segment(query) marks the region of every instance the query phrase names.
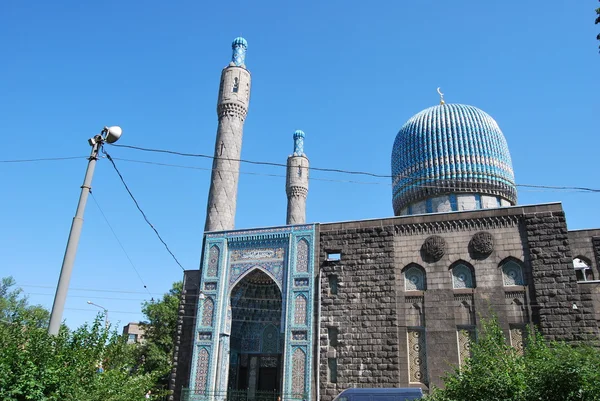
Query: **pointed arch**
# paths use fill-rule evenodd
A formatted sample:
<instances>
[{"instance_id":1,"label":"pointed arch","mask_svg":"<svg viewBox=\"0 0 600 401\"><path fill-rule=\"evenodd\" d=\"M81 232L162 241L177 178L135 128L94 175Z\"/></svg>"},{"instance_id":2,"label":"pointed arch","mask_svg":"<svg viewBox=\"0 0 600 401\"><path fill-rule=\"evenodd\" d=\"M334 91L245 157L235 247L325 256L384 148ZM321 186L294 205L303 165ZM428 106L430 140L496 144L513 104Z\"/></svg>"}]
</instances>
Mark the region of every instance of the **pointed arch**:
<instances>
[{"instance_id":1,"label":"pointed arch","mask_svg":"<svg viewBox=\"0 0 600 401\"><path fill-rule=\"evenodd\" d=\"M220 248L216 245L210 246L209 255L209 260L207 268L207 274L206 272L207 277L218 277L218 271L220 255Z\"/></svg>"},{"instance_id":2,"label":"pointed arch","mask_svg":"<svg viewBox=\"0 0 600 401\"><path fill-rule=\"evenodd\" d=\"M204 394L206 390L208 373L209 361L209 353L207 349L203 347L199 350L198 354L196 367L194 387L197 394Z\"/></svg>"},{"instance_id":3,"label":"pointed arch","mask_svg":"<svg viewBox=\"0 0 600 401\"><path fill-rule=\"evenodd\" d=\"M299 295L295 298L294 305L294 325L306 325L307 309L307 298L303 295Z\"/></svg>"},{"instance_id":4,"label":"pointed arch","mask_svg":"<svg viewBox=\"0 0 600 401\"><path fill-rule=\"evenodd\" d=\"M202 326L212 326L213 322L214 308L214 301L209 297L203 301L202 321Z\"/></svg>"},{"instance_id":5,"label":"pointed arch","mask_svg":"<svg viewBox=\"0 0 600 401\"><path fill-rule=\"evenodd\" d=\"M463 260L458 260L451 265L450 269L452 277L453 288L458 289L475 288L476 286L474 270L473 266L469 263Z\"/></svg>"},{"instance_id":6,"label":"pointed arch","mask_svg":"<svg viewBox=\"0 0 600 401\"><path fill-rule=\"evenodd\" d=\"M247 276L257 269L269 276L275 283L279 289L282 294L283 290L281 284L278 279L274 275L274 274L262 266L258 264L246 270L242 273L239 276L229 283L229 296L231 296L231 293L236 286Z\"/></svg>"},{"instance_id":7,"label":"pointed arch","mask_svg":"<svg viewBox=\"0 0 600 401\"><path fill-rule=\"evenodd\" d=\"M405 291L425 291L427 288L426 277L426 273L424 269L419 264L411 263L405 267L402 271L404 277Z\"/></svg>"},{"instance_id":8,"label":"pointed arch","mask_svg":"<svg viewBox=\"0 0 600 401\"><path fill-rule=\"evenodd\" d=\"M526 280L525 275L524 266L522 261L514 257L506 257L499 265L502 270L503 280L503 286L522 286L526 285Z\"/></svg>"},{"instance_id":9,"label":"pointed arch","mask_svg":"<svg viewBox=\"0 0 600 401\"><path fill-rule=\"evenodd\" d=\"M304 238L303 238L298 241L297 245L296 254L296 271L299 273L304 273L308 272L309 250L309 245L308 241Z\"/></svg>"},{"instance_id":10,"label":"pointed arch","mask_svg":"<svg viewBox=\"0 0 600 401\"><path fill-rule=\"evenodd\" d=\"M304 395L306 387L306 380L305 376L306 370L306 354L302 349L298 348L293 352L292 363L292 392L295 397L304 398Z\"/></svg>"},{"instance_id":11,"label":"pointed arch","mask_svg":"<svg viewBox=\"0 0 600 401\"><path fill-rule=\"evenodd\" d=\"M573 266L576 273L577 281L585 281L594 280L594 278L591 260L583 255L579 255L573 259Z\"/></svg>"}]
</instances>

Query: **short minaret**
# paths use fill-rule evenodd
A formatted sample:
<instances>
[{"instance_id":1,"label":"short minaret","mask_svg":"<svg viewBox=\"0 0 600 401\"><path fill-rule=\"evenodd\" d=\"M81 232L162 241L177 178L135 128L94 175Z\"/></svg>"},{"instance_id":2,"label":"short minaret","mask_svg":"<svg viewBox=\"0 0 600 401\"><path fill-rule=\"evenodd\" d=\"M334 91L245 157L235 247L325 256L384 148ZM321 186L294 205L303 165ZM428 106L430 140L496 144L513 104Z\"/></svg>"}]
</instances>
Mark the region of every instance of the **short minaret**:
<instances>
[{"instance_id":1,"label":"short minaret","mask_svg":"<svg viewBox=\"0 0 600 401\"><path fill-rule=\"evenodd\" d=\"M294 153L288 157L287 164L286 191L288 200L287 213L287 225L302 224L306 223L306 200L308 191L309 169L309 161L305 154L303 149L305 133L300 130L296 130L293 136L294 140Z\"/></svg>"},{"instance_id":2,"label":"short minaret","mask_svg":"<svg viewBox=\"0 0 600 401\"><path fill-rule=\"evenodd\" d=\"M234 228L241 150L242 145L243 127L248 109L251 80L250 72L246 69L245 60L247 41L243 38L239 37L233 40L232 47L233 51L232 60L222 71L217 104L218 125L208 201L205 231L211 231L230 230Z\"/></svg>"}]
</instances>

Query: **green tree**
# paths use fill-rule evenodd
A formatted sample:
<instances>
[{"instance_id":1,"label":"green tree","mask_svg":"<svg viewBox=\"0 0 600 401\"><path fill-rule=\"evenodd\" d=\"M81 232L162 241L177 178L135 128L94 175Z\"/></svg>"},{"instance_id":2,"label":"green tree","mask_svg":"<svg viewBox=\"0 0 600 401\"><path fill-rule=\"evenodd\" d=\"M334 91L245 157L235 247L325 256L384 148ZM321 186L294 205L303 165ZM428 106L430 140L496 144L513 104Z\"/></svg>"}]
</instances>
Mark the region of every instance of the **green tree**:
<instances>
[{"instance_id":1,"label":"green tree","mask_svg":"<svg viewBox=\"0 0 600 401\"><path fill-rule=\"evenodd\" d=\"M519 355L508 343L496 319L483 320L477 341L472 347L472 356L466 362L464 366L447 375L444 379L444 389L434 389L429 397L430 401L457 401L461 400L480 401L510 400L517 401L589 401L600 400L600 350L596 347L583 344L572 345L561 342L548 343L537 331L528 336L527 345L524 355Z\"/></svg>"},{"instance_id":2,"label":"green tree","mask_svg":"<svg viewBox=\"0 0 600 401\"><path fill-rule=\"evenodd\" d=\"M14 288L15 284L15 280L11 277L4 277L0 283L0 323L12 323L16 318L29 325L34 325L37 327L46 327L49 321L49 312L44 308L38 305L29 305L27 297L23 296L21 288Z\"/></svg>"},{"instance_id":3,"label":"green tree","mask_svg":"<svg viewBox=\"0 0 600 401\"><path fill-rule=\"evenodd\" d=\"M182 282L174 282L169 292L165 293L162 298L157 301L144 302L142 306L142 311L147 319L141 325L145 331L144 336L144 342L140 345L139 350L140 355L139 359L144 361L142 366L144 372L152 372L157 374L158 379L154 388L158 392L166 390L172 366L172 361L176 336L178 314L178 310L182 289Z\"/></svg>"},{"instance_id":4,"label":"green tree","mask_svg":"<svg viewBox=\"0 0 600 401\"><path fill-rule=\"evenodd\" d=\"M596 10L597 18L596 16L595 24L600 24L600 7L596 9ZM599 40L600 42L600 34L597 35L597 40Z\"/></svg>"},{"instance_id":5,"label":"green tree","mask_svg":"<svg viewBox=\"0 0 600 401\"><path fill-rule=\"evenodd\" d=\"M2 313L9 312L10 320L0 321L0 399L4 401L23 401L27 400L52 401L128 401L143 400L145 393L155 380L154 376L148 373L134 372L134 350L123 337L105 327L103 318L100 314L92 324L86 324L72 332L64 325L56 336L48 335L47 326L40 326L39 321L31 318L29 305L19 290L11 290L14 281L3 280L3 291L0 297Z\"/></svg>"}]
</instances>

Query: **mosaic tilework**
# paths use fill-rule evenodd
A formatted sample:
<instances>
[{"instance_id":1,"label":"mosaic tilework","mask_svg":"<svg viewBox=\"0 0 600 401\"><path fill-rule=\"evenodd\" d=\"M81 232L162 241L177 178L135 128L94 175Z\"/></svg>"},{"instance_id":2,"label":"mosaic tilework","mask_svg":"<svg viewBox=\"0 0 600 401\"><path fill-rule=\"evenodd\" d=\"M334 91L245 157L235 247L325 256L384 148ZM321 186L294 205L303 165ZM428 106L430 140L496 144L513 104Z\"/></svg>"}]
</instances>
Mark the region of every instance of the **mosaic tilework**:
<instances>
[{"instance_id":1,"label":"mosaic tilework","mask_svg":"<svg viewBox=\"0 0 600 401\"><path fill-rule=\"evenodd\" d=\"M278 357L276 356L262 356L260 360L260 367L273 368L279 367L278 366Z\"/></svg>"},{"instance_id":2,"label":"mosaic tilework","mask_svg":"<svg viewBox=\"0 0 600 401\"><path fill-rule=\"evenodd\" d=\"M293 155L296 156L302 156L304 155L304 151L303 149L305 134L304 132L300 130L296 130L293 135L294 141L294 151Z\"/></svg>"},{"instance_id":3,"label":"mosaic tilework","mask_svg":"<svg viewBox=\"0 0 600 401\"><path fill-rule=\"evenodd\" d=\"M197 362L195 382L195 389L196 393L203 394L206 390L208 372L209 362L209 354L206 348L202 348L199 352Z\"/></svg>"},{"instance_id":4,"label":"mosaic tilework","mask_svg":"<svg viewBox=\"0 0 600 401\"><path fill-rule=\"evenodd\" d=\"M458 339L459 364L459 365L463 366L467 359L471 357L471 345L475 338L475 331L471 329L461 329L457 331Z\"/></svg>"},{"instance_id":5,"label":"mosaic tilework","mask_svg":"<svg viewBox=\"0 0 600 401\"><path fill-rule=\"evenodd\" d=\"M292 392L295 397L303 398L306 386L305 385L306 356L304 351L300 349L296 349L293 354L292 367Z\"/></svg>"},{"instance_id":6,"label":"mosaic tilework","mask_svg":"<svg viewBox=\"0 0 600 401\"><path fill-rule=\"evenodd\" d=\"M305 341L307 338L307 332L305 331L293 331L292 334L292 340L297 341Z\"/></svg>"},{"instance_id":7,"label":"mosaic tilework","mask_svg":"<svg viewBox=\"0 0 600 401\"><path fill-rule=\"evenodd\" d=\"M409 378L409 382L414 383L422 383L427 384L428 380L427 373L426 352L425 339L425 334L424 330L416 329L409 329L407 333L408 335Z\"/></svg>"},{"instance_id":8,"label":"mosaic tilework","mask_svg":"<svg viewBox=\"0 0 600 401\"><path fill-rule=\"evenodd\" d=\"M232 62L237 66L243 66L245 63L245 59L247 47L247 42L243 37L238 37L233 40L232 47L233 52L232 57Z\"/></svg>"},{"instance_id":9,"label":"mosaic tilework","mask_svg":"<svg viewBox=\"0 0 600 401\"><path fill-rule=\"evenodd\" d=\"M453 288L456 289L470 288L474 288L474 284L472 275L472 271L467 266L459 264L452 269Z\"/></svg>"},{"instance_id":10,"label":"mosaic tilework","mask_svg":"<svg viewBox=\"0 0 600 401\"><path fill-rule=\"evenodd\" d=\"M518 354L522 355L524 352L525 344L524 346L525 336L525 330L523 326L515 326L510 328L510 338L511 344L516 350Z\"/></svg>"},{"instance_id":11,"label":"mosaic tilework","mask_svg":"<svg viewBox=\"0 0 600 401\"><path fill-rule=\"evenodd\" d=\"M309 247L308 243L305 239L301 239L297 244L296 265L296 272L303 273L308 272Z\"/></svg>"},{"instance_id":12,"label":"mosaic tilework","mask_svg":"<svg viewBox=\"0 0 600 401\"><path fill-rule=\"evenodd\" d=\"M414 290L418 290L422 291L425 290L425 273L420 269L416 267L411 267L404 272L405 277L405 289L408 291Z\"/></svg>"},{"instance_id":13,"label":"mosaic tilework","mask_svg":"<svg viewBox=\"0 0 600 401\"><path fill-rule=\"evenodd\" d=\"M294 314L294 325L306 325L306 317L307 301L305 297L301 295L296 297L295 301Z\"/></svg>"},{"instance_id":14,"label":"mosaic tilework","mask_svg":"<svg viewBox=\"0 0 600 401\"><path fill-rule=\"evenodd\" d=\"M263 333L262 342L262 347L261 352L266 353L277 353L278 349L279 331L275 326L271 325L265 328Z\"/></svg>"},{"instance_id":15,"label":"mosaic tilework","mask_svg":"<svg viewBox=\"0 0 600 401\"><path fill-rule=\"evenodd\" d=\"M229 288L233 287L238 278L251 269L256 267L260 267L272 274L273 277L277 283L281 286L283 277L283 267L282 262L256 262L254 263L239 263L231 265L230 269Z\"/></svg>"},{"instance_id":16,"label":"mosaic tilework","mask_svg":"<svg viewBox=\"0 0 600 401\"><path fill-rule=\"evenodd\" d=\"M502 266L503 275L504 281L504 286L513 286L517 285L521 286L525 285L522 269L520 265L512 261L509 261Z\"/></svg>"},{"instance_id":17,"label":"mosaic tilework","mask_svg":"<svg viewBox=\"0 0 600 401\"><path fill-rule=\"evenodd\" d=\"M207 269L207 277L216 277L218 274L218 268L220 253L220 248L215 245L214 245L210 248L209 255L209 261Z\"/></svg>"},{"instance_id":18,"label":"mosaic tilework","mask_svg":"<svg viewBox=\"0 0 600 401\"><path fill-rule=\"evenodd\" d=\"M495 120L486 113L472 106L457 104L444 104L431 107L416 114L402 127L397 135L393 146L391 162L393 193L393 203L395 215L400 215L402 209L416 201L433 197L439 194L462 192L478 193L501 196L516 204L517 197L512 162L505 138Z\"/></svg>"},{"instance_id":19,"label":"mosaic tilework","mask_svg":"<svg viewBox=\"0 0 600 401\"><path fill-rule=\"evenodd\" d=\"M309 285L309 279L307 278L300 278L294 280L294 286L297 287L304 287Z\"/></svg>"},{"instance_id":20,"label":"mosaic tilework","mask_svg":"<svg viewBox=\"0 0 600 401\"><path fill-rule=\"evenodd\" d=\"M230 261L233 262L244 261L248 260L257 261L257 260L264 261L275 259L282 260L285 254L285 249L282 247L278 247L276 248L262 248L240 249L232 249L230 252Z\"/></svg>"},{"instance_id":21,"label":"mosaic tilework","mask_svg":"<svg viewBox=\"0 0 600 401\"><path fill-rule=\"evenodd\" d=\"M203 303L202 321L202 325L205 326L212 326L213 322L214 308L214 301L210 298L206 298Z\"/></svg>"}]
</instances>

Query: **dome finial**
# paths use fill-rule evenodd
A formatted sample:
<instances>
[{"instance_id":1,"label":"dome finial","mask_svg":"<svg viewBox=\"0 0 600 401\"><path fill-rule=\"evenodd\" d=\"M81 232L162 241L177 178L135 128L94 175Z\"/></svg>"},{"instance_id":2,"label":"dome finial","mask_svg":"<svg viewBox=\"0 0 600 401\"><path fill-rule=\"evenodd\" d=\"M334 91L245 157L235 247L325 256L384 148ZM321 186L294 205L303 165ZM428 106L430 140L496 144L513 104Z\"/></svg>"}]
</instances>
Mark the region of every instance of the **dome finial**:
<instances>
[{"instance_id":1,"label":"dome finial","mask_svg":"<svg viewBox=\"0 0 600 401\"><path fill-rule=\"evenodd\" d=\"M247 41L242 37L238 37L233 40L232 46L233 52L232 59L232 63L236 66L245 66L245 59L247 46Z\"/></svg>"},{"instance_id":2,"label":"dome finial","mask_svg":"<svg viewBox=\"0 0 600 401\"><path fill-rule=\"evenodd\" d=\"M443 105L445 104L444 98L444 94L441 91L439 86L437 89L437 91L440 96L440 104Z\"/></svg>"}]
</instances>

